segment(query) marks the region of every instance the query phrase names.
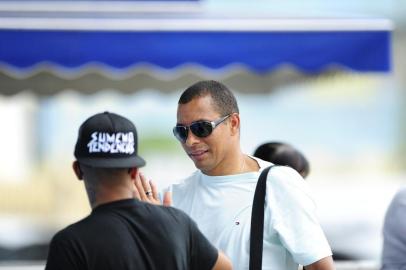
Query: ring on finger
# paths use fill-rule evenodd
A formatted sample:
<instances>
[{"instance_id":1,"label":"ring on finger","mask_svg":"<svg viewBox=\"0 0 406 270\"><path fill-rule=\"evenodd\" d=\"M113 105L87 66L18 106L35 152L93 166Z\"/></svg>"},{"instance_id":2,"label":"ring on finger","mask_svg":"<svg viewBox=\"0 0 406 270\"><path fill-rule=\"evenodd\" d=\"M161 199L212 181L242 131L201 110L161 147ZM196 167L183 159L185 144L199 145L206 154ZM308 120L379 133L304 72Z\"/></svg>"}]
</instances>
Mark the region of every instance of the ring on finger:
<instances>
[{"instance_id":1,"label":"ring on finger","mask_svg":"<svg viewBox=\"0 0 406 270\"><path fill-rule=\"evenodd\" d=\"M148 196L151 196L152 195L152 191L150 190L149 190L144 193Z\"/></svg>"}]
</instances>

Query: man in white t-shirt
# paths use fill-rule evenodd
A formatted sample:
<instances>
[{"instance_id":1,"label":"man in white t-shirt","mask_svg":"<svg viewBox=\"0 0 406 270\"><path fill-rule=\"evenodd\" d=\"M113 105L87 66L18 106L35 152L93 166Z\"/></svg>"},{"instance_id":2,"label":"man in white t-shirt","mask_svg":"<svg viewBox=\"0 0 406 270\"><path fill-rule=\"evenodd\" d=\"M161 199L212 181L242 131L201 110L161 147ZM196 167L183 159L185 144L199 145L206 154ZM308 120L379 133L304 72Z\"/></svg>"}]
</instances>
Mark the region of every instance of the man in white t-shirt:
<instances>
[{"instance_id":1,"label":"man in white t-shirt","mask_svg":"<svg viewBox=\"0 0 406 270\"><path fill-rule=\"evenodd\" d=\"M182 182L171 187L172 205L184 211L196 221L200 229L213 244L228 255L233 263L234 269L249 269L249 255L250 222L254 191L260 172L271 163L243 154L240 147L240 121L238 105L232 92L224 85L215 81L201 81L191 86L183 92L178 103L177 123L173 130L175 136L180 142L186 153L192 160L198 170ZM307 270L327 270L334 269L331 250L317 219L314 202L310 196L306 183L297 172L288 167L278 166L271 169L267 178L267 184L264 229L263 269L282 270L297 270L299 264L305 266ZM143 176L136 182L140 198L155 204L158 200L157 189ZM170 202L168 192L164 200L164 204Z\"/></svg>"}]
</instances>

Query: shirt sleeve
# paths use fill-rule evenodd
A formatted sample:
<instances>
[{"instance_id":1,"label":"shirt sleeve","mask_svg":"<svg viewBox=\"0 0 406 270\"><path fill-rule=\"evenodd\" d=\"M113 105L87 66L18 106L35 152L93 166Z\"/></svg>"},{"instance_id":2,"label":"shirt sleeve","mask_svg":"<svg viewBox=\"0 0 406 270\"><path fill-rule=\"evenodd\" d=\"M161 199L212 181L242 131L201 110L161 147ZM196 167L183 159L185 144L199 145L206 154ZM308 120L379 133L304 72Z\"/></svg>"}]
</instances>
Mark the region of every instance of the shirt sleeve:
<instances>
[{"instance_id":1,"label":"shirt sleeve","mask_svg":"<svg viewBox=\"0 0 406 270\"><path fill-rule=\"evenodd\" d=\"M79 265L79 258L75 254L74 250L66 234L63 230L55 235L51 241L48 254L45 270L74 270L85 269Z\"/></svg>"},{"instance_id":2,"label":"shirt sleeve","mask_svg":"<svg viewBox=\"0 0 406 270\"><path fill-rule=\"evenodd\" d=\"M316 212L316 206L310 195L307 184L299 174L291 168L283 166L278 166L271 169L268 175L266 198L266 210L271 217L268 226L271 226L276 231L283 246L289 251L296 263L303 265L308 265L328 256L332 255L331 249L319 223Z\"/></svg>"},{"instance_id":3,"label":"shirt sleeve","mask_svg":"<svg viewBox=\"0 0 406 270\"><path fill-rule=\"evenodd\" d=\"M201 232L198 228L195 222L189 218L189 222L191 242L191 269L205 270L209 270L213 268L217 260L218 256L218 251L208 240Z\"/></svg>"}]
</instances>

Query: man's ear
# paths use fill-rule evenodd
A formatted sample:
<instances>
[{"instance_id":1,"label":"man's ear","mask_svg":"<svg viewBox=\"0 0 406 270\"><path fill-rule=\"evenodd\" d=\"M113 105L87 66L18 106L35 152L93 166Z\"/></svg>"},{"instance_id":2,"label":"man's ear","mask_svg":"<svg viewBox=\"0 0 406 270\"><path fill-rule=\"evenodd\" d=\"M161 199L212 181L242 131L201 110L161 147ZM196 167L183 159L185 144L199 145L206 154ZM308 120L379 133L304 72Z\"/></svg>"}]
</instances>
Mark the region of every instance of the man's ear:
<instances>
[{"instance_id":1,"label":"man's ear","mask_svg":"<svg viewBox=\"0 0 406 270\"><path fill-rule=\"evenodd\" d=\"M137 168L133 167L135 168L130 168L128 172L130 175L132 180L136 180L135 179L138 173L138 168Z\"/></svg>"},{"instance_id":2,"label":"man's ear","mask_svg":"<svg viewBox=\"0 0 406 270\"><path fill-rule=\"evenodd\" d=\"M83 173L80 167L80 165L78 161L74 161L72 165L73 170L75 174L78 179L79 180L83 180Z\"/></svg>"},{"instance_id":3,"label":"man's ear","mask_svg":"<svg viewBox=\"0 0 406 270\"><path fill-rule=\"evenodd\" d=\"M239 134L240 126L240 118L238 113L233 113L230 117L230 122L231 134L233 135L237 135Z\"/></svg>"}]
</instances>

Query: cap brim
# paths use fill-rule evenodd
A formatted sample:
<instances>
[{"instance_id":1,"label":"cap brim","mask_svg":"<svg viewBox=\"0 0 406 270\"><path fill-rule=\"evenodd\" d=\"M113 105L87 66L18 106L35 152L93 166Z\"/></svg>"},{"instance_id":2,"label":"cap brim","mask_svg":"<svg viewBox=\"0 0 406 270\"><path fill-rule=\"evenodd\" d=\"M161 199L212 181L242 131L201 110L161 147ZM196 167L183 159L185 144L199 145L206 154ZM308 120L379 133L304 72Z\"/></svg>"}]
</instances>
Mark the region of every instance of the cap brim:
<instances>
[{"instance_id":1,"label":"cap brim","mask_svg":"<svg viewBox=\"0 0 406 270\"><path fill-rule=\"evenodd\" d=\"M82 163L89 166L99 168L129 168L138 167L136 168L142 167L146 165L146 163L144 159L138 156L133 156L135 157L117 158L79 158L77 159L79 163Z\"/></svg>"}]
</instances>

